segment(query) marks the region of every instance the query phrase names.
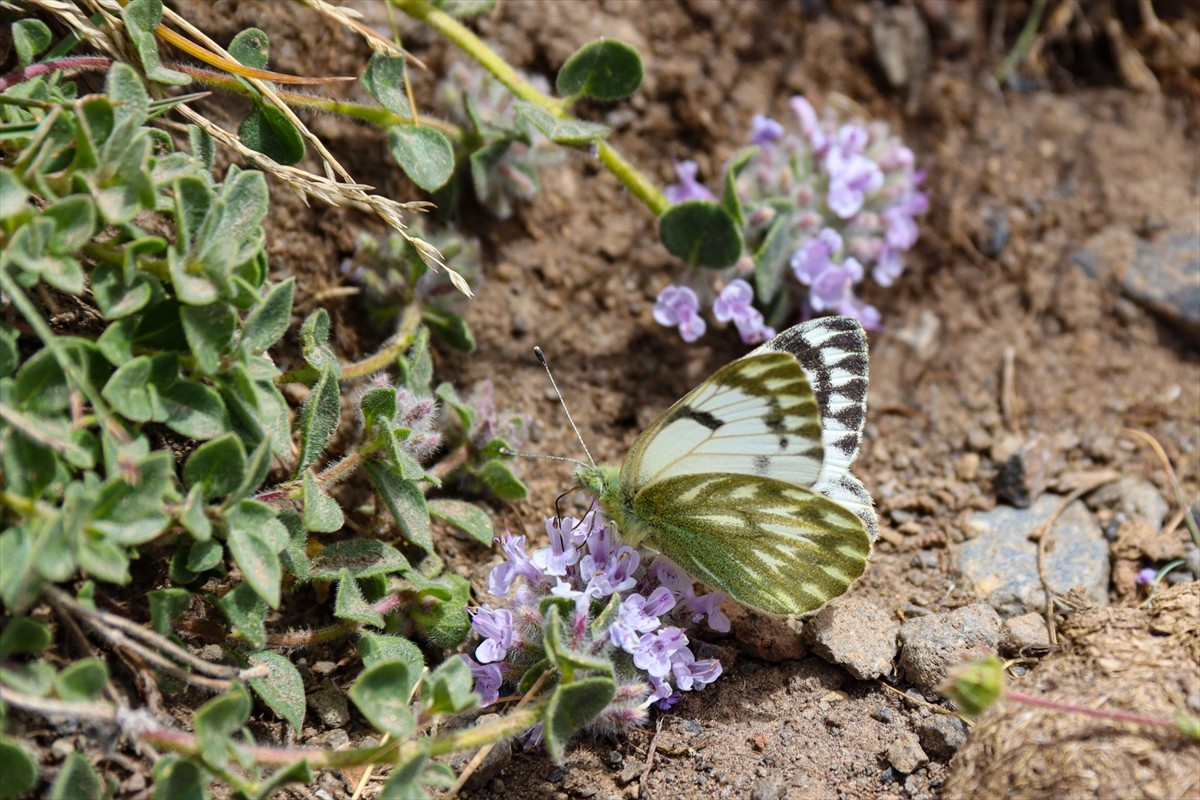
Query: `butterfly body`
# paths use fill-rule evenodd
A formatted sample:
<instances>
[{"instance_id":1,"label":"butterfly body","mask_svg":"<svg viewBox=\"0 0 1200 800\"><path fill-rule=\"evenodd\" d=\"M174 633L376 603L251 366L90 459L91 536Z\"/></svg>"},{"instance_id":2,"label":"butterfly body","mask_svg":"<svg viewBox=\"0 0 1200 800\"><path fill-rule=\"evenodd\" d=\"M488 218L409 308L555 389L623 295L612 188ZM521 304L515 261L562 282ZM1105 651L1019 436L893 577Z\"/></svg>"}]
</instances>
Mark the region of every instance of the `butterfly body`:
<instances>
[{"instance_id":1,"label":"butterfly body","mask_svg":"<svg viewBox=\"0 0 1200 800\"><path fill-rule=\"evenodd\" d=\"M621 467L582 465L575 470L578 484L596 496L601 510L617 527L624 541L635 545L646 542L697 579L747 605L773 614L790 615L810 612L844 591L864 571L877 526L869 494L848 471L858 449L866 409L866 339L857 321L844 317L820 318L788 329L750 354L727 365L671 407L637 438Z\"/></svg>"}]
</instances>

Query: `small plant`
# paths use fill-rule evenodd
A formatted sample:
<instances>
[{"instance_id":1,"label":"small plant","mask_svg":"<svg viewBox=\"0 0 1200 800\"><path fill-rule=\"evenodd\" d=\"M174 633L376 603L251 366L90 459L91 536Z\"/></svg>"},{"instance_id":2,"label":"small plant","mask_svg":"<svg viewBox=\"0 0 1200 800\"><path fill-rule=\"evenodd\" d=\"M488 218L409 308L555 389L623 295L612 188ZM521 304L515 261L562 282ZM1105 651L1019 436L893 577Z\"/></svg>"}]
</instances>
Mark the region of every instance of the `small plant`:
<instances>
[{"instance_id":1,"label":"small plant","mask_svg":"<svg viewBox=\"0 0 1200 800\"><path fill-rule=\"evenodd\" d=\"M854 290L869 275L879 286L890 287L903 271L903 254L914 245L919 234L915 218L925 212L929 202L920 188L925 174L915 170L913 153L880 122L836 124L819 118L811 105L801 96L790 101L801 130L793 133L772 118L755 116L750 136L751 146L735 155L726 167L721 203L741 224L745 251L712 304L713 316L720 322L733 321L744 343L755 343L775 335L751 303L756 297L775 325L799 314L830 312L856 317L868 329L880 326L880 312L857 297ZM699 315L700 294L713 295L707 279L697 273L694 287L669 285L659 296L654 315L661 325L678 326L685 341L693 341L704 333L705 323ZM680 182L666 188L666 197L685 210L716 202L714 194L696 180L697 165L687 160L675 166ZM791 298L801 290L800 302Z\"/></svg>"}]
</instances>

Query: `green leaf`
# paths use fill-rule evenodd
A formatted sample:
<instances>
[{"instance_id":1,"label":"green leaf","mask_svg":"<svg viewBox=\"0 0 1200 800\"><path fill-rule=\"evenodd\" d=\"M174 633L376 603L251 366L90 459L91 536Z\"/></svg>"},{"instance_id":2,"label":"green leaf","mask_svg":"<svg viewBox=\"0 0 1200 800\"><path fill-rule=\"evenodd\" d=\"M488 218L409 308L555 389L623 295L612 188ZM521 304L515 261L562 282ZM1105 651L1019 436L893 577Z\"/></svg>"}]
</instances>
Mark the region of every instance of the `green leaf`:
<instances>
[{"instance_id":1,"label":"green leaf","mask_svg":"<svg viewBox=\"0 0 1200 800\"><path fill-rule=\"evenodd\" d=\"M305 361L314 369L321 370L327 367L334 371L336 375L340 375L340 365L328 344L330 329L330 320L328 312L323 308L318 308L307 317L302 324L299 333Z\"/></svg>"},{"instance_id":2,"label":"green leaf","mask_svg":"<svg viewBox=\"0 0 1200 800\"><path fill-rule=\"evenodd\" d=\"M501 499L508 500L518 500L527 496L528 490L521 480L517 477L507 465L496 460L485 463L480 471L480 477L491 492Z\"/></svg>"},{"instance_id":3,"label":"green leaf","mask_svg":"<svg viewBox=\"0 0 1200 800\"><path fill-rule=\"evenodd\" d=\"M22 68L33 63L35 58L49 47L52 40L52 33L48 26L39 19L20 19L13 23L11 30L12 41L17 53L18 63Z\"/></svg>"},{"instance_id":4,"label":"green leaf","mask_svg":"<svg viewBox=\"0 0 1200 800\"><path fill-rule=\"evenodd\" d=\"M736 180L738 176L745 168L753 156L757 154L759 148L755 146L744 148L734 155L726 169L721 200L721 204L730 214L739 228L745 228L745 218L740 198L738 194Z\"/></svg>"},{"instance_id":5,"label":"green leaf","mask_svg":"<svg viewBox=\"0 0 1200 800\"><path fill-rule=\"evenodd\" d=\"M150 612L152 629L161 636L169 637L174 634L173 621L189 608L191 600L191 594L186 589L178 587L152 590L147 594ZM222 549L217 545L218 552Z\"/></svg>"},{"instance_id":6,"label":"green leaf","mask_svg":"<svg viewBox=\"0 0 1200 800\"><path fill-rule=\"evenodd\" d=\"M558 117L541 107L527 101L513 100L513 107L517 112L545 134L548 138L557 143L567 145L586 145L605 139L611 131L605 126L576 119Z\"/></svg>"},{"instance_id":7,"label":"green leaf","mask_svg":"<svg viewBox=\"0 0 1200 800\"><path fill-rule=\"evenodd\" d=\"M48 695L51 691L56 673L53 667L43 659L25 664L0 664L0 683L25 694L40 697Z\"/></svg>"},{"instance_id":8,"label":"green leaf","mask_svg":"<svg viewBox=\"0 0 1200 800\"><path fill-rule=\"evenodd\" d=\"M354 539L335 543L326 548L313 558L310 569L310 577L314 580L328 581L337 579L342 569L348 569L355 578L363 578L399 572L409 569L409 564L402 554L392 546L378 540Z\"/></svg>"},{"instance_id":9,"label":"green leaf","mask_svg":"<svg viewBox=\"0 0 1200 800\"><path fill-rule=\"evenodd\" d=\"M153 793L152 800L209 800L205 788L210 779L207 774L191 760L186 760L175 754L168 753L153 765Z\"/></svg>"},{"instance_id":10,"label":"green leaf","mask_svg":"<svg viewBox=\"0 0 1200 800\"><path fill-rule=\"evenodd\" d=\"M394 389L389 387L377 387L369 389L362 394L360 401L360 408L368 427L379 425L390 425L396 414L396 393Z\"/></svg>"},{"instance_id":11,"label":"green leaf","mask_svg":"<svg viewBox=\"0 0 1200 800\"><path fill-rule=\"evenodd\" d=\"M283 508L277 516L289 532L289 541L287 546L280 554L282 564L290 573L301 581L306 582L310 579L311 563L307 553L307 533L303 528L299 514L293 508Z\"/></svg>"},{"instance_id":12,"label":"green leaf","mask_svg":"<svg viewBox=\"0 0 1200 800\"><path fill-rule=\"evenodd\" d=\"M189 457L182 472L187 487L200 486L205 499L219 498L230 494L242 484L246 474L246 459L245 450L239 437L231 432L200 445Z\"/></svg>"},{"instance_id":13,"label":"green leaf","mask_svg":"<svg viewBox=\"0 0 1200 800\"><path fill-rule=\"evenodd\" d=\"M187 549L187 557L186 566L189 571L200 574L216 568L224 559L224 549L218 541L211 539L207 540L194 542Z\"/></svg>"},{"instance_id":14,"label":"green leaf","mask_svg":"<svg viewBox=\"0 0 1200 800\"><path fill-rule=\"evenodd\" d=\"M424 657L419 647L411 641L401 636L378 634L368 632L361 636L357 644L364 666L369 667L384 661L401 660L408 664L414 686L424 668ZM406 698L410 695L413 687L409 685L403 693Z\"/></svg>"},{"instance_id":15,"label":"green leaf","mask_svg":"<svg viewBox=\"0 0 1200 800\"><path fill-rule=\"evenodd\" d=\"M241 682L235 682L229 691L210 700L197 711L194 718L194 729L204 761L215 766L223 766L228 763L230 752L235 746L231 736L245 724L249 717L251 706L250 696Z\"/></svg>"},{"instance_id":16,"label":"green leaf","mask_svg":"<svg viewBox=\"0 0 1200 800\"><path fill-rule=\"evenodd\" d=\"M732 266L741 257L744 245L741 232L731 214L719 205L708 201L687 201L670 206L659 218L659 235L667 250L684 261L688 266L721 269Z\"/></svg>"},{"instance_id":17,"label":"green leaf","mask_svg":"<svg viewBox=\"0 0 1200 800\"><path fill-rule=\"evenodd\" d=\"M256 529L238 525L231 520L227 541L230 551L248 583L270 607L275 608L279 605L282 575L282 569L277 552Z\"/></svg>"},{"instance_id":18,"label":"green leaf","mask_svg":"<svg viewBox=\"0 0 1200 800\"><path fill-rule=\"evenodd\" d=\"M40 621L27 617L15 617L8 622L0 633L0 661L15 655L40 653L49 646L52 640L50 628Z\"/></svg>"},{"instance_id":19,"label":"green leaf","mask_svg":"<svg viewBox=\"0 0 1200 800\"><path fill-rule=\"evenodd\" d=\"M360 588L348 569L342 569L340 573L336 592L334 613L336 617L354 621L382 628L385 623L383 616L365 599Z\"/></svg>"},{"instance_id":20,"label":"green leaf","mask_svg":"<svg viewBox=\"0 0 1200 800\"><path fill-rule=\"evenodd\" d=\"M350 690L349 697L375 728L399 739L407 737L415 728L415 720L411 711L409 695L420 674L412 674L409 663L403 660L388 660L374 664L363 671Z\"/></svg>"},{"instance_id":21,"label":"green leaf","mask_svg":"<svg viewBox=\"0 0 1200 800\"><path fill-rule=\"evenodd\" d=\"M221 369L221 357L228 352L237 324L237 315L227 303L215 302L204 306L185 305L180 308L182 325L200 374L205 375L213 375Z\"/></svg>"},{"instance_id":22,"label":"green leaf","mask_svg":"<svg viewBox=\"0 0 1200 800\"><path fill-rule=\"evenodd\" d=\"M202 486L196 485L190 489L178 513L179 522L195 539L202 542L209 540L212 534L212 524L206 513Z\"/></svg>"},{"instance_id":23,"label":"green leaf","mask_svg":"<svg viewBox=\"0 0 1200 800\"><path fill-rule=\"evenodd\" d=\"M452 715L468 710L478 705L480 696L472 691L473 679L469 668L463 658L449 658L430 673L422 684L422 697L430 715Z\"/></svg>"},{"instance_id":24,"label":"green leaf","mask_svg":"<svg viewBox=\"0 0 1200 800\"><path fill-rule=\"evenodd\" d=\"M446 342L456 349L462 352L473 352L476 347L476 341L473 334L464 317L458 314L436 307L427 305L422 310L422 319L428 327Z\"/></svg>"},{"instance_id":25,"label":"green leaf","mask_svg":"<svg viewBox=\"0 0 1200 800\"><path fill-rule=\"evenodd\" d=\"M444 520L467 533L485 546L491 546L494 536L493 524L489 515L479 507L463 501L446 499L435 499L428 501L428 511L431 516Z\"/></svg>"},{"instance_id":26,"label":"green leaf","mask_svg":"<svg viewBox=\"0 0 1200 800\"><path fill-rule=\"evenodd\" d=\"M796 247L795 239L791 231L794 218L790 210L780 210L777 206L777 214L755 255L755 287L756 297L763 306L778 295L786 277L789 273L790 261Z\"/></svg>"},{"instance_id":27,"label":"green leaf","mask_svg":"<svg viewBox=\"0 0 1200 800\"><path fill-rule=\"evenodd\" d=\"M245 116L239 126L238 137L248 147L282 164L290 166L302 160L306 151L306 143L300 131L290 119L276 106L258 102Z\"/></svg>"},{"instance_id":28,"label":"green leaf","mask_svg":"<svg viewBox=\"0 0 1200 800\"><path fill-rule=\"evenodd\" d=\"M637 91L643 78L643 66L638 52L632 47L617 40L602 38L585 45L575 52L562 67L556 79L556 88L559 94L570 97L584 96L606 101L622 100Z\"/></svg>"},{"instance_id":29,"label":"green leaf","mask_svg":"<svg viewBox=\"0 0 1200 800\"><path fill-rule=\"evenodd\" d=\"M415 482L403 479L394 468L377 461L366 461L365 467L369 477L387 506L406 540L428 552L432 552L432 533L429 520L429 513L423 491Z\"/></svg>"},{"instance_id":30,"label":"green leaf","mask_svg":"<svg viewBox=\"0 0 1200 800\"><path fill-rule=\"evenodd\" d=\"M77 752L71 752L67 756L60 768L47 796L47 800L101 800L105 794L103 781L90 764L85 756Z\"/></svg>"},{"instance_id":31,"label":"green leaf","mask_svg":"<svg viewBox=\"0 0 1200 800\"><path fill-rule=\"evenodd\" d=\"M248 659L252 665L266 665L269 671L267 676L250 680L249 684L252 690L273 710L288 722L297 731L302 730L306 705L305 692L301 675L293 663L286 657L278 653L263 650L249 654Z\"/></svg>"},{"instance_id":32,"label":"green leaf","mask_svg":"<svg viewBox=\"0 0 1200 800\"><path fill-rule=\"evenodd\" d=\"M412 114L405 87L405 59L401 56L390 56L376 52L371 58L361 78L362 83L369 93L385 108L400 117L411 118Z\"/></svg>"},{"instance_id":33,"label":"green leaf","mask_svg":"<svg viewBox=\"0 0 1200 800\"><path fill-rule=\"evenodd\" d=\"M560 604L551 604L546 608L543 628L546 655L562 673L564 682L570 682L577 671L599 671L611 677L614 671L613 663L607 660L589 653L573 650L568 645L569 637L564 619L570 619L571 612L562 613Z\"/></svg>"},{"instance_id":34,"label":"green leaf","mask_svg":"<svg viewBox=\"0 0 1200 800\"><path fill-rule=\"evenodd\" d=\"M123 585L129 582L129 559L124 549L106 539L96 539L89 536L83 538L80 546L76 553L80 568L87 574L104 581Z\"/></svg>"},{"instance_id":35,"label":"green leaf","mask_svg":"<svg viewBox=\"0 0 1200 800\"><path fill-rule=\"evenodd\" d=\"M450 16L458 18L481 14L492 9L496 5L496 0L433 0L432 5L440 9Z\"/></svg>"},{"instance_id":36,"label":"green leaf","mask_svg":"<svg viewBox=\"0 0 1200 800\"><path fill-rule=\"evenodd\" d=\"M189 379L180 379L161 391L162 419L156 413L156 419L182 435L202 441L211 439L229 430L231 423L224 403L218 393L204 383Z\"/></svg>"},{"instance_id":37,"label":"green leaf","mask_svg":"<svg viewBox=\"0 0 1200 800\"><path fill-rule=\"evenodd\" d=\"M131 0L122 10L121 14L131 40L135 43L146 76L155 82L177 85L185 85L190 82L190 78L184 74L161 66L154 30L162 22L162 0Z\"/></svg>"},{"instance_id":38,"label":"green leaf","mask_svg":"<svg viewBox=\"0 0 1200 800\"><path fill-rule=\"evenodd\" d=\"M36 762L25 746L18 741L0 735L0 800L14 800L32 790L40 781Z\"/></svg>"},{"instance_id":39,"label":"green leaf","mask_svg":"<svg viewBox=\"0 0 1200 800\"><path fill-rule=\"evenodd\" d=\"M109 676L106 663L98 658L90 657L76 661L65 668L55 677L55 692L61 699L71 702L84 702L93 700L103 691Z\"/></svg>"},{"instance_id":40,"label":"green leaf","mask_svg":"<svg viewBox=\"0 0 1200 800\"><path fill-rule=\"evenodd\" d=\"M259 800L265 800L276 796L276 791L283 786L294 783L305 784L311 784L313 780L312 770L306 758L298 762L294 762L276 771L260 784Z\"/></svg>"},{"instance_id":41,"label":"green leaf","mask_svg":"<svg viewBox=\"0 0 1200 800\"><path fill-rule=\"evenodd\" d=\"M314 476L309 472L305 472L303 487L303 525L306 530L314 532L335 532L341 529L344 523L343 513L339 504L320 489Z\"/></svg>"},{"instance_id":42,"label":"green leaf","mask_svg":"<svg viewBox=\"0 0 1200 800\"><path fill-rule=\"evenodd\" d=\"M465 608L470 601L470 584L462 577L452 573L445 573L436 581L420 587L421 601L409 607L409 615L417 630L419 637L435 647L444 648L456 647L465 640L471 629L470 620ZM420 576L410 573L409 577L416 585ZM448 591L451 596L447 599L441 599ZM434 598L438 598L436 602L429 602Z\"/></svg>"},{"instance_id":43,"label":"green leaf","mask_svg":"<svg viewBox=\"0 0 1200 800\"><path fill-rule=\"evenodd\" d=\"M294 477L299 477L318 457L336 428L340 418L340 395L336 372L327 366L321 369L319 379L304 402L296 417L295 428L300 433L300 453Z\"/></svg>"},{"instance_id":44,"label":"green leaf","mask_svg":"<svg viewBox=\"0 0 1200 800\"><path fill-rule=\"evenodd\" d=\"M257 355L264 352L283 337L290 323L295 287L295 278L289 278L272 288L247 317L243 326L241 337L241 345L249 352Z\"/></svg>"},{"instance_id":45,"label":"green leaf","mask_svg":"<svg viewBox=\"0 0 1200 800\"><path fill-rule=\"evenodd\" d=\"M397 163L417 186L425 191L432 192L446 184L453 175L455 165L453 147L445 135L432 128L397 125L388 129L389 147Z\"/></svg>"},{"instance_id":46,"label":"green leaf","mask_svg":"<svg viewBox=\"0 0 1200 800\"><path fill-rule=\"evenodd\" d=\"M265 617L269 607L248 583L241 583L219 600L217 604L231 624L235 633L254 647L261 648L266 645Z\"/></svg>"},{"instance_id":47,"label":"green leaf","mask_svg":"<svg viewBox=\"0 0 1200 800\"><path fill-rule=\"evenodd\" d=\"M616 692L615 680L607 677L591 677L570 683L564 683L556 687L547 705L544 720L544 743L547 753L555 763L561 764L564 759L566 745L569 739L581 730L599 714L612 700Z\"/></svg>"},{"instance_id":48,"label":"green leaf","mask_svg":"<svg viewBox=\"0 0 1200 800\"><path fill-rule=\"evenodd\" d=\"M150 382L152 365L151 359L146 356L138 356L115 371L105 385L101 393L103 398L111 405L113 409L128 419L138 422L147 422L153 419L157 402L157 390Z\"/></svg>"},{"instance_id":49,"label":"green leaf","mask_svg":"<svg viewBox=\"0 0 1200 800\"><path fill-rule=\"evenodd\" d=\"M20 356L17 344L19 334L16 329L0 323L0 378L4 378L14 374L20 363Z\"/></svg>"},{"instance_id":50,"label":"green leaf","mask_svg":"<svg viewBox=\"0 0 1200 800\"><path fill-rule=\"evenodd\" d=\"M229 54L240 63L251 68L261 70L267 67L269 56L269 40L267 34L260 29L252 27L238 32L230 42L228 49Z\"/></svg>"},{"instance_id":51,"label":"green leaf","mask_svg":"<svg viewBox=\"0 0 1200 800\"><path fill-rule=\"evenodd\" d=\"M426 800L429 796L421 786L421 774L426 765L428 745L424 739L417 739L421 744L422 749L405 762L394 766L378 797L378 800Z\"/></svg>"}]
</instances>

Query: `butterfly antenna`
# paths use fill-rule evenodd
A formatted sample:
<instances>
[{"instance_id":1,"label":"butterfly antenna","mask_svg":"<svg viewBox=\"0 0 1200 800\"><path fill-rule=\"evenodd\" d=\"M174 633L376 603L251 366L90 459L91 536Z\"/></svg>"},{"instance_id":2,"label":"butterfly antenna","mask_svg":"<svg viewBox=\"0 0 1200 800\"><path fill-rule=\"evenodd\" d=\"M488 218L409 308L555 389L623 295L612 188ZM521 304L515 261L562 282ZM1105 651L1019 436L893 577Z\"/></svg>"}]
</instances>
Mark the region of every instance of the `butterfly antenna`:
<instances>
[{"instance_id":1,"label":"butterfly antenna","mask_svg":"<svg viewBox=\"0 0 1200 800\"><path fill-rule=\"evenodd\" d=\"M552 386L558 397L563 408L569 423L576 435L590 463L594 466L595 462L584 440L572 418L564 398L557 386L549 367L543 352L540 347L535 346L534 349L535 354L547 373Z\"/></svg>"}]
</instances>

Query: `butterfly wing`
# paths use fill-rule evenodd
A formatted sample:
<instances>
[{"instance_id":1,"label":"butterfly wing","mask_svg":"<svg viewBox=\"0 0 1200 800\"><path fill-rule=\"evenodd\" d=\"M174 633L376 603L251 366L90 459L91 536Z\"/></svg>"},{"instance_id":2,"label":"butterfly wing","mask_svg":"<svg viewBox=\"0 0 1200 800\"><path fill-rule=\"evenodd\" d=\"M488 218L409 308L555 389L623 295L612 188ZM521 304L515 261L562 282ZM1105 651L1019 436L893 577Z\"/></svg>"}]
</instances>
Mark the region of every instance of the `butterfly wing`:
<instances>
[{"instance_id":1,"label":"butterfly wing","mask_svg":"<svg viewBox=\"0 0 1200 800\"><path fill-rule=\"evenodd\" d=\"M672 477L651 483L633 497L632 510L655 548L694 577L745 604L773 614L792 615L807 613L842 594L865 569L871 545L864 525L856 514L811 489L757 476L720 473Z\"/></svg>"}]
</instances>

